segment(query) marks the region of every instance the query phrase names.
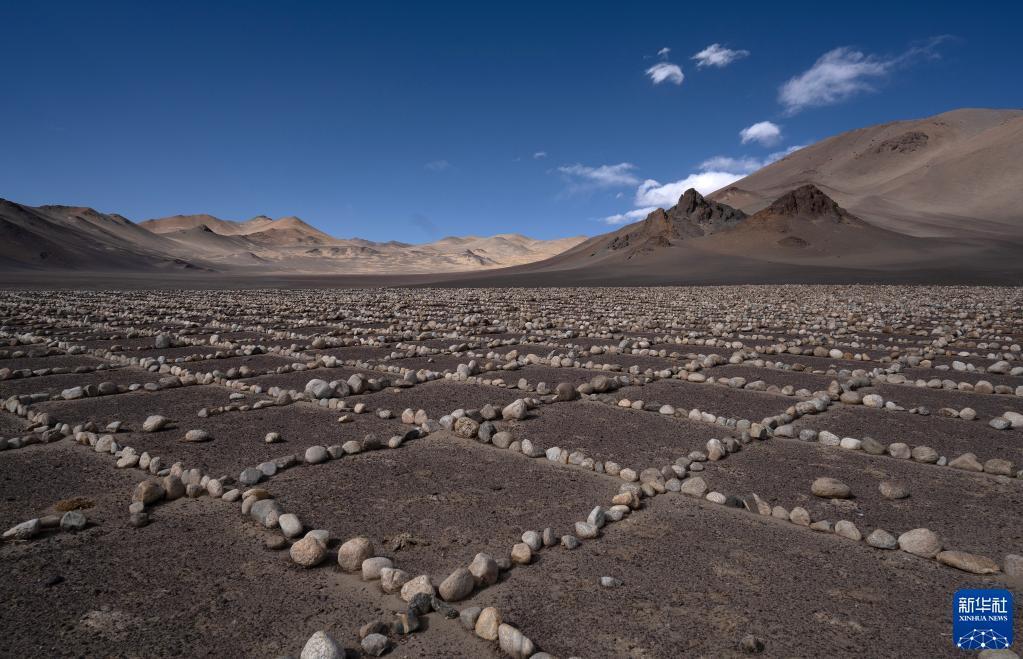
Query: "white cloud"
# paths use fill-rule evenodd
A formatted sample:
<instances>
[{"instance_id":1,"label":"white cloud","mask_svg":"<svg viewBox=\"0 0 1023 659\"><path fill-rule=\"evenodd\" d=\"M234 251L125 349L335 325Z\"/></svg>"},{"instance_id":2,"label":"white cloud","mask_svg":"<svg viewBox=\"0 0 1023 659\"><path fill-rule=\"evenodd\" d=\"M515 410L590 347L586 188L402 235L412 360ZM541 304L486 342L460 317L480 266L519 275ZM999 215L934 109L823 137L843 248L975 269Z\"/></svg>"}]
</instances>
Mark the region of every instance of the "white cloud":
<instances>
[{"instance_id":1,"label":"white cloud","mask_svg":"<svg viewBox=\"0 0 1023 659\"><path fill-rule=\"evenodd\" d=\"M764 161L762 166L765 166L783 158L805 147L807 145L794 145L780 151L774 152L768 155Z\"/></svg>"},{"instance_id":2,"label":"white cloud","mask_svg":"<svg viewBox=\"0 0 1023 659\"><path fill-rule=\"evenodd\" d=\"M717 43L714 43L694 55L691 59L696 60L698 68L702 68L707 66L724 67L739 59L743 58L749 55L749 51L743 50L735 50L724 47Z\"/></svg>"},{"instance_id":3,"label":"white cloud","mask_svg":"<svg viewBox=\"0 0 1023 659\"><path fill-rule=\"evenodd\" d=\"M761 121L745 128L740 131L741 142L744 144L754 141L767 146L775 144L781 139L781 131L779 126L769 121Z\"/></svg>"},{"instance_id":4,"label":"white cloud","mask_svg":"<svg viewBox=\"0 0 1023 659\"><path fill-rule=\"evenodd\" d=\"M426 163L424 166L427 170L437 172L443 171L450 168L451 164L446 160L437 160Z\"/></svg>"},{"instance_id":5,"label":"white cloud","mask_svg":"<svg viewBox=\"0 0 1023 659\"><path fill-rule=\"evenodd\" d=\"M718 171L701 171L680 180L663 184L653 179L648 179L641 183L637 189L634 202L636 206L645 207L651 206L667 208L675 204L685 191L690 188L694 188L703 195L708 194L724 187L743 177L741 174Z\"/></svg>"},{"instance_id":6,"label":"white cloud","mask_svg":"<svg viewBox=\"0 0 1023 659\"><path fill-rule=\"evenodd\" d=\"M587 189L617 187L637 184L640 180L632 173L635 168L634 164L624 162L613 165L602 165L596 167L578 164L560 166L556 169L569 180L570 184L569 190L573 192Z\"/></svg>"},{"instance_id":7,"label":"white cloud","mask_svg":"<svg viewBox=\"0 0 1023 659\"><path fill-rule=\"evenodd\" d=\"M655 207L645 207L636 209L602 218L602 222L609 225L620 225L635 222L645 218L650 213L657 209Z\"/></svg>"},{"instance_id":8,"label":"white cloud","mask_svg":"<svg viewBox=\"0 0 1023 659\"><path fill-rule=\"evenodd\" d=\"M864 53L849 47L840 47L824 53L811 68L785 82L779 90L779 101L790 115L807 108L836 104L862 92L873 91L872 81L882 79L898 67L908 65L920 59L936 59L940 57L936 50L937 46L951 37L939 35L921 44L915 44L900 55L884 57Z\"/></svg>"},{"instance_id":9,"label":"white cloud","mask_svg":"<svg viewBox=\"0 0 1023 659\"><path fill-rule=\"evenodd\" d=\"M736 174L747 175L772 163L804 147L806 145L796 145L768 154L763 160L747 156L738 157L724 156L713 156L700 164L700 171L710 171L725 172Z\"/></svg>"},{"instance_id":10,"label":"white cloud","mask_svg":"<svg viewBox=\"0 0 1023 659\"><path fill-rule=\"evenodd\" d=\"M760 160L750 157L743 157L715 156L706 160L700 165L700 169L704 171L716 171L748 174L762 167L764 163Z\"/></svg>"},{"instance_id":11,"label":"white cloud","mask_svg":"<svg viewBox=\"0 0 1023 659\"><path fill-rule=\"evenodd\" d=\"M655 85L668 81L676 85L681 85L685 77L681 69L678 65L667 62L659 62L646 70L646 73Z\"/></svg>"},{"instance_id":12,"label":"white cloud","mask_svg":"<svg viewBox=\"0 0 1023 659\"><path fill-rule=\"evenodd\" d=\"M658 56L666 59L670 53L671 49L667 47L664 47L659 50L658 50L657 54Z\"/></svg>"},{"instance_id":13,"label":"white cloud","mask_svg":"<svg viewBox=\"0 0 1023 659\"><path fill-rule=\"evenodd\" d=\"M546 151L538 151L533 154L533 159L537 159L537 160L546 158L548 155Z\"/></svg>"}]
</instances>

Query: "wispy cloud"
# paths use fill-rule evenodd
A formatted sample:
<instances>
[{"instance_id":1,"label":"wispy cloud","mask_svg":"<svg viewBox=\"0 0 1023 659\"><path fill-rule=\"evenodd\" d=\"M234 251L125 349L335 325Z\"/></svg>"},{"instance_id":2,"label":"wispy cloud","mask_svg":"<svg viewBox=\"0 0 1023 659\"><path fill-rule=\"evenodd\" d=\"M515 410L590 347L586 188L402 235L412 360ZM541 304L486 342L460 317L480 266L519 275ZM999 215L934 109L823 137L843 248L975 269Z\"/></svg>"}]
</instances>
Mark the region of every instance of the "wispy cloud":
<instances>
[{"instance_id":1,"label":"wispy cloud","mask_svg":"<svg viewBox=\"0 0 1023 659\"><path fill-rule=\"evenodd\" d=\"M631 210L626 212L605 217L600 220L607 225L620 225L635 222L645 218L650 213L657 209L655 207L648 207Z\"/></svg>"},{"instance_id":2,"label":"wispy cloud","mask_svg":"<svg viewBox=\"0 0 1023 659\"><path fill-rule=\"evenodd\" d=\"M781 137L781 131L779 126L769 121L760 121L739 131L742 143L757 142L766 146L770 146L780 141Z\"/></svg>"},{"instance_id":3,"label":"wispy cloud","mask_svg":"<svg viewBox=\"0 0 1023 659\"><path fill-rule=\"evenodd\" d=\"M676 85L681 85L685 78L681 68L677 65L669 62L660 62L647 69L645 73L652 81L656 85L666 82L670 82Z\"/></svg>"},{"instance_id":4,"label":"wispy cloud","mask_svg":"<svg viewBox=\"0 0 1023 659\"><path fill-rule=\"evenodd\" d=\"M666 59L670 53L671 49L667 47L664 47L657 51L657 56Z\"/></svg>"},{"instance_id":5,"label":"wispy cloud","mask_svg":"<svg viewBox=\"0 0 1023 659\"><path fill-rule=\"evenodd\" d=\"M777 161L804 147L806 145L794 145L782 150L771 153L762 159L746 156L735 157L718 155L710 158L700 164L700 170L718 171L746 175Z\"/></svg>"},{"instance_id":6,"label":"wispy cloud","mask_svg":"<svg viewBox=\"0 0 1023 659\"><path fill-rule=\"evenodd\" d=\"M556 168L570 183L570 191L576 191L599 188L611 188L638 184L639 180L632 172L636 169L635 164L624 162L612 165L590 166L580 164L564 165Z\"/></svg>"},{"instance_id":7,"label":"wispy cloud","mask_svg":"<svg viewBox=\"0 0 1023 659\"><path fill-rule=\"evenodd\" d=\"M942 35L912 46L902 53L894 56L881 56L870 54L848 47L839 47L825 53L807 70L784 83L779 90L779 101L790 115L808 108L837 104L861 93L874 91L874 81L882 80L896 69L926 59L940 59L937 47L952 37Z\"/></svg>"},{"instance_id":8,"label":"wispy cloud","mask_svg":"<svg viewBox=\"0 0 1023 659\"><path fill-rule=\"evenodd\" d=\"M746 174L755 171L763 166L763 161L750 157L713 156L700 164L700 169L706 171L715 171Z\"/></svg>"},{"instance_id":9,"label":"wispy cloud","mask_svg":"<svg viewBox=\"0 0 1023 659\"><path fill-rule=\"evenodd\" d=\"M547 158L548 154L546 151L538 151L534 153L532 157L537 160L543 159Z\"/></svg>"},{"instance_id":10,"label":"wispy cloud","mask_svg":"<svg viewBox=\"0 0 1023 659\"><path fill-rule=\"evenodd\" d=\"M751 54L746 50L735 50L724 47L717 43L713 43L699 52L693 55L691 59L696 60L698 69L709 66L721 68L725 67L737 60L745 57Z\"/></svg>"},{"instance_id":11,"label":"wispy cloud","mask_svg":"<svg viewBox=\"0 0 1023 659\"><path fill-rule=\"evenodd\" d=\"M425 169L430 171L437 172L443 171L448 169L452 166L448 161L443 159L428 162L424 165Z\"/></svg>"}]
</instances>

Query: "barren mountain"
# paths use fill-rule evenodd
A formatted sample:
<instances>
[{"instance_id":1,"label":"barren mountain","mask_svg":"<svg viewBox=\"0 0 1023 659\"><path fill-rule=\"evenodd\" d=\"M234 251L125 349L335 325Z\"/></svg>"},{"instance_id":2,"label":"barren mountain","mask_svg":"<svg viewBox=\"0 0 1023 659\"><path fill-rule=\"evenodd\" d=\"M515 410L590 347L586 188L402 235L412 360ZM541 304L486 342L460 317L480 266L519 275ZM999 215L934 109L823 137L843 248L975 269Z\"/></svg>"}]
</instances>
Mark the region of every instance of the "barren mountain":
<instances>
[{"instance_id":1,"label":"barren mountain","mask_svg":"<svg viewBox=\"0 0 1023 659\"><path fill-rule=\"evenodd\" d=\"M646 219L592 239L546 261L473 275L460 282L466 285L536 285L732 283L862 282L959 282L1017 283L1023 279L1023 240L994 240L979 238L929 238L906 235L870 224L845 209L814 185L804 185L788 191L751 216L688 190L670 210L654 210Z\"/></svg>"},{"instance_id":2,"label":"barren mountain","mask_svg":"<svg viewBox=\"0 0 1023 659\"><path fill-rule=\"evenodd\" d=\"M814 184L851 213L873 225L917 236L948 237L1023 237L1023 110L962 109L919 120L899 121L846 132L806 147L710 195L712 199L752 213L762 209L786 192L805 184Z\"/></svg>"},{"instance_id":3,"label":"barren mountain","mask_svg":"<svg viewBox=\"0 0 1023 659\"><path fill-rule=\"evenodd\" d=\"M120 215L100 213L88 208L57 206L29 207L0 199L0 271L18 269L108 272L190 269L245 275L323 275L458 272L523 264L550 257L585 239L581 237L548 241L538 240L515 234L480 237L451 238L419 245L391 241L378 243L359 238L337 239L292 216L275 220L262 215L240 223L205 215L182 215L134 223Z\"/></svg>"},{"instance_id":4,"label":"barren mountain","mask_svg":"<svg viewBox=\"0 0 1023 659\"><path fill-rule=\"evenodd\" d=\"M0 199L0 268L5 270L30 269L77 271L142 271L196 268L194 261L179 256L172 241L145 231L122 216L102 214L88 208L57 206L29 207Z\"/></svg>"}]
</instances>

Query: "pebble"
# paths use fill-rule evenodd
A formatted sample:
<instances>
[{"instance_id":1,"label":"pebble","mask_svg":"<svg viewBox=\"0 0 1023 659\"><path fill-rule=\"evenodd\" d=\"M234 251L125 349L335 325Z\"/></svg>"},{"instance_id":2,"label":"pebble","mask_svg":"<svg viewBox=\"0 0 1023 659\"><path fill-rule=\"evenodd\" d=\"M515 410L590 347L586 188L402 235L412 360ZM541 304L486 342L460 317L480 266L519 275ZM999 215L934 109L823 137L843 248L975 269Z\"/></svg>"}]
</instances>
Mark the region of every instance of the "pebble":
<instances>
[{"instance_id":1,"label":"pebble","mask_svg":"<svg viewBox=\"0 0 1023 659\"><path fill-rule=\"evenodd\" d=\"M514 564L525 565L529 563L532 559L532 551L527 543L516 543L511 550L511 559Z\"/></svg>"},{"instance_id":2,"label":"pebble","mask_svg":"<svg viewBox=\"0 0 1023 659\"><path fill-rule=\"evenodd\" d=\"M862 539L861 533L854 523L846 520L840 520L835 524L834 531L835 534L854 541L858 541Z\"/></svg>"},{"instance_id":3,"label":"pebble","mask_svg":"<svg viewBox=\"0 0 1023 659\"><path fill-rule=\"evenodd\" d=\"M361 573L363 581L371 581L380 579L382 574L382 569L393 569L394 565L390 558L377 556L368 558L363 561L361 565Z\"/></svg>"},{"instance_id":4,"label":"pebble","mask_svg":"<svg viewBox=\"0 0 1023 659\"><path fill-rule=\"evenodd\" d=\"M988 558L960 551L941 551L936 555L936 559L941 563L961 570L975 574L992 574L1000 571L998 564Z\"/></svg>"},{"instance_id":5,"label":"pebble","mask_svg":"<svg viewBox=\"0 0 1023 659\"><path fill-rule=\"evenodd\" d=\"M367 538L360 536L348 540L339 547L338 552L338 563L342 570L349 572L355 572L361 570L362 562L373 555L374 551L372 542Z\"/></svg>"},{"instance_id":6,"label":"pebble","mask_svg":"<svg viewBox=\"0 0 1023 659\"><path fill-rule=\"evenodd\" d=\"M4 532L2 537L5 539L22 540L27 540L33 538L39 531L41 526L39 518L34 518L18 524Z\"/></svg>"},{"instance_id":7,"label":"pebble","mask_svg":"<svg viewBox=\"0 0 1023 659\"><path fill-rule=\"evenodd\" d=\"M150 479L137 484L132 496L132 501L140 502L148 506L162 499L166 493L162 484L158 480Z\"/></svg>"},{"instance_id":8,"label":"pebble","mask_svg":"<svg viewBox=\"0 0 1023 659\"><path fill-rule=\"evenodd\" d=\"M472 573L467 568L458 568L441 583L438 588L438 593L443 600L449 602L453 602L460 601L468 597L473 591L476 582Z\"/></svg>"},{"instance_id":9,"label":"pebble","mask_svg":"<svg viewBox=\"0 0 1023 659\"><path fill-rule=\"evenodd\" d=\"M474 631L478 619L482 611L482 607L475 606L473 607L468 607L462 610L459 615L459 619L462 626L467 630Z\"/></svg>"},{"instance_id":10,"label":"pebble","mask_svg":"<svg viewBox=\"0 0 1023 659\"><path fill-rule=\"evenodd\" d=\"M890 550L898 549L898 542L895 536L883 529L876 529L867 536L866 541L869 546L881 549Z\"/></svg>"},{"instance_id":11,"label":"pebble","mask_svg":"<svg viewBox=\"0 0 1023 659\"><path fill-rule=\"evenodd\" d=\"M421 575L407 581L401 588L400 593L402 599L407 602L411 600L416 595L421 593L431 597L435 594L435 590L432 581L428 575Z\"/></svg>"},{"instance_id":12,"label":"pebble","mask_svg":"<svg viewBox=\"0 0 1023 659\"><path fill-rule=\"evenodd\" d=\"M386 593L394 593L399 591L410 580L410 575L403 570L391 567L385 567L380 569L380 582L381 590Z\"/></svg>"},{"instance_id":13,"label":"pebble","mask_svg":"<svg viewBox=\"0 0 1023 659\"><path fill-rule=\"evenodd\" d=\"M580 540L574 536L569 534L561 536L561 546L566 549L572 550L580 546L581 544Z\"/></svg>"},{"instance_id":14,"label":"pebble","mask_svg":"<svg viewBox=\"0 0 1023 659\"><path fill-rule=\"evenodd\" d=\"M166 417L159 415L151 415L145 419L142 425L142 431L147 433L156 432L165 427L169 421Z\"/></svg>"},{"instance_id":15,"label":"pebble","mask_svg":"<svg viewBox=\"0 0 1023 659\"><path fill-rule=\"evenodd\" d=\"M207 431L200 429L194 429L186 432L182 440L182 441L190 443L199 443L211 441L213 437Z\"/></svg>"},{"instance_id":16,"label":"pebble","mask_svg":"<svg viewBox=\"0 0 1023 659\"><path fill-rule=\"evenodd\" d=\"M501 613L495 607L487 607L482 609L478 615L474 628L476 635L485 640L492 641L497 640L499 633L499 628L502 623Z\"/></svg>"},{"instance_id":17,"label":"pebble","mask_svg":"<svg viewBox=\"0 0 1023 659\"><path fill-rule=\"evenodd\" d=\"M284 536L288 538L295 538L303 533L303 526L297 515L290 513L285 513L279 517L278 524Z\"/></svg>"},{"instance_id":18,"label":"pebble","mask_svg":"<svg viewBox=\"0 0 1023 659\"><path fill-rule=\"evenodd\" d=\"M878 490L884 498L894 500L903 499L909 497L910 493L908 489L904 484L899 482L886 480L879 483Z\"/></svg>"},{"instance_id":19,"label":"pebble","mask_svg":"<svg viewBox=\"0 0 1023 659\"><path fill-rule=\"evenodd\" d=\"M305 568L311 568L323 562L327 555L327 548L319 539L314 536L306 536L292 545L290 549L290 557L297 564Z\"/></svg>"},{"instance_id":20,"label":"pebble","mask_svg":"<svg viewBox=\"0 0 1023 659\"><path fill-rule=\"evenodd\" d=\"M362 639L361 646L364 652L369 656L378 657L385 653L390 648L390 642L386 636L378 633L373 633Z\"/></svg>"},{"instance_id":21,"label":"pebble","mask_svg":"<svg viewBox=\"0 0 1023 659\"><path fill-rule=\"evenodd\" d=\"M497 582L499 574L497 562L489 555L485 553L477 553L470 565L468 569L477 585L484 586L491 585Z\"/></svg>"},{"instance_id":22,"label":"pebble","mask_svg":"<svg viewBox=\"0 0 1023 659\"><path fill-rule=\"evenodd\" d=\"M909 553L926 558L933 558L942 550L942 543L939 537L934 532L924 528L918 528L901 534L898 538L898 544L900 549Z\"/></svg>"},{"instance_id":23,"label":"pebble","mask_svg":"<svg viewBox=\"0 0 1023 659\"><path fill-rule=\"evenodd\" d=\"M845 484L835 478L827 477L819 477L812 482L811 491L815 496L823 498L829 498L843 499L851 497L851 489Z\"/></svg>"},{"instance_id":24,"label":"pebble","mask_svg":"<svg viewBox=\"0 0 1023 659\"><path fill-rule=\"evenodd\" d=\"M304 456L305 462L309 464L318 464L326 462L329 458L329 457L326 447L319 445L314 445L306 449Z\"/></svg>"},{"instance_id":25,"label":"pebble","mask_svg":"<svg viewBox=\"0 0 1023 659\"><path fill-rule=\"evenodd\" d=\"M498 632L499 647L506 654L516 659L527 659L533 655L534 651L534 643L529 639L516 628L503 622L499 627Z\"/></svg>"},{"instance_id":26,"label":"pebble","mask_svg":"<svg viewBox=\"0 0 1023 659\"><path fill-rule=\"evenodd\" d=\"M683 494L702 498L706 494L708 487L704 479L700 477L692 477L683 481L680 491Z\"/></svg>"}]
</instances>

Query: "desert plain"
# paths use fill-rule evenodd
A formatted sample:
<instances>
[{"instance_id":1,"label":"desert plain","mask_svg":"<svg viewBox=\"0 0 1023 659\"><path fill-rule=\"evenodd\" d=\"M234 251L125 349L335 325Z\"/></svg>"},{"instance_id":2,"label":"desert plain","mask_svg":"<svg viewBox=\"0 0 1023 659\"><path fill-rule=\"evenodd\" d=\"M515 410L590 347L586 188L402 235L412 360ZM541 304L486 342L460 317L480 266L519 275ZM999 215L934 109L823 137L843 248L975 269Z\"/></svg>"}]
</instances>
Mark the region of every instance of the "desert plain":
<instances>
[{"instance_id":1,"label":"desert plain","mask_svg":"<svg viewBox=\"0 0 1023 659\"><path fill-rule=\"evenodd\" d=\"M1023 586L1023 292L1016 287L781 286L503 289L140 290L3 291L0 297L0 470L5 656L455 657L894 656L958 656L951 630L951 596L959 588Z\"/></svg>"}]
</instances>

